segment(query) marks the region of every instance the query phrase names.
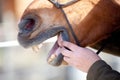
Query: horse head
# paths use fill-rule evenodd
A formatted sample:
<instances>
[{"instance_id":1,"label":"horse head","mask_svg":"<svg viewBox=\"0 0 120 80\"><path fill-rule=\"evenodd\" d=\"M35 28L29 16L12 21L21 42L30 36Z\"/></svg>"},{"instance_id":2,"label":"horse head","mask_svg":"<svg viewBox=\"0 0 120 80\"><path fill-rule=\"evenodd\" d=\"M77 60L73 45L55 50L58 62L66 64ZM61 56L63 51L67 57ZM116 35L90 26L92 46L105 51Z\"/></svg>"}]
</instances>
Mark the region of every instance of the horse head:
<instances>
[{"instance_id":1,"label":"horse head","mask_svg":"<svg viewBox=\"0 0 120 80\"><path fill-rule=\"evenodd\" d=\"M63 8L64 11L70 23L77 38L79 42L81 47L91 46L98 45L96 44L112 35L110 34L119 29L120 29L120 7L118 3L113 0L77 0L79 1L69 6ZM73 37L69 28L69 26L62 11L53 4L48 0L34 0L26 9L23 14L20 20L19 24L19 28L18 39L20 44L25 48L30 47L37 45L38 45L44 41L54 36L58 35L58 39L60 37L62 37L63 40L69 41L73 43L75 43L74 37ZM49 63L56 66L61 64L63 56L61 54L57 56L54 56L54 54L59 47L57 41L50 52L50 54L48 60ZM64 2L66 0L61 0L61 2Z\"/></svg>"}]
</instances>

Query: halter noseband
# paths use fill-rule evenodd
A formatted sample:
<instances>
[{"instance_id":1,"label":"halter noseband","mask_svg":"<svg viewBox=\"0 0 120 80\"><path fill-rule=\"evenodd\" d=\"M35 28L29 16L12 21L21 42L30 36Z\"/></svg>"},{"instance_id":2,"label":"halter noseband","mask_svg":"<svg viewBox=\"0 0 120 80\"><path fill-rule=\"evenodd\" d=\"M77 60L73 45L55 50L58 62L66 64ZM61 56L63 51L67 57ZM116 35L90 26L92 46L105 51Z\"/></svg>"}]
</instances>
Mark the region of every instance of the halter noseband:
<instances>
[{"instance_id":1,"label":"halter noseband","mask_svg":"<svg viewBox=\"0 0 120 80\"><path fill-rule=\"evenodd\" d=\"M64 4L57 3L59 2L56 0L47 0L49 1L53 4L58 8L62 7L63 8L71 5L79 1L80 0L72 0Z\"/></svg>"}]
</instances>

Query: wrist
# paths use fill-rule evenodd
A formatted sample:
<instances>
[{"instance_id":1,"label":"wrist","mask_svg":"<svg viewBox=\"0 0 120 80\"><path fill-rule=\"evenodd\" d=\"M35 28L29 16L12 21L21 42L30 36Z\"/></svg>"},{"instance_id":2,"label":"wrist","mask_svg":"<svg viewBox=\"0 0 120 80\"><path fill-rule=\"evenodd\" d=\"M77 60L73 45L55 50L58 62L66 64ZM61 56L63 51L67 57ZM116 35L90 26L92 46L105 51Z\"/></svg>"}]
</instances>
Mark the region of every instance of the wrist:
<instances>
[{"instance_id":1,"label":"wrist","mask_svg":"<svg viewBox=\"0 0 120 80\"><path fill-rule=\"evenodd\" d=\"M88 68L86 72L88 72L92 65L93 65L98 61L102 59L98 56L97 56L93 58L92 58L89 63L90 63L88 66Z\"/></svg>"}]
</instances>

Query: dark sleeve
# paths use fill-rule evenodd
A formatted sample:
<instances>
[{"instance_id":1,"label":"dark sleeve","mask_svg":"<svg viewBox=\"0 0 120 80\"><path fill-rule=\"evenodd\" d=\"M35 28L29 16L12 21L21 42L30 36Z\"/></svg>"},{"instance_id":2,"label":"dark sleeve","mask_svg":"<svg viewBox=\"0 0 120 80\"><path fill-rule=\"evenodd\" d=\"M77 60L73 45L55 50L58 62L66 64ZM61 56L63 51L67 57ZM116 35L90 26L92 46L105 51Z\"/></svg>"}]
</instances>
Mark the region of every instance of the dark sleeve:
<instances>
[{"instance_id":1,"label":"dark sleeve","mask_svg":"<svg viewBox=\"0 0 120 80\"><path fill-rule=\"evenodd\" d=\"M120 73L114 70L105 62L102 60L98 60L100 61L95 62L91 67L88 72L87 76L87 80L120 80Z\"/></svg>"}]
</instances>

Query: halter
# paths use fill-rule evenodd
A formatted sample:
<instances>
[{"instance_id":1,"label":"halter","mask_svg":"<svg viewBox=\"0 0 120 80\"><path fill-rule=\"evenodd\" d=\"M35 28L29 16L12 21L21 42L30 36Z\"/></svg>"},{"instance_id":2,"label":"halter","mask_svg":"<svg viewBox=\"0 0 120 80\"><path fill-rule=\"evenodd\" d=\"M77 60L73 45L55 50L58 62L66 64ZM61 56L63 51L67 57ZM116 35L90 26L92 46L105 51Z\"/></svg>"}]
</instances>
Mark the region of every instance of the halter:
<instances>
[{"instance_id":1,"label":"halter","mask_svg":"<svg viewBox=\"0 0 120 80\"><path fill-rule=\"evenodd\" d=\"M47 0L50 1L54 6L55 4L55 8L56 7L61 10L61 11L63 14L68 25L72 35L77 45L80 46L80 44L77 37L74 32L72 26L69 21L67 17L65 12L64 12L63 8L67 7L81 0L72 0L64 4L57 3L59 2L56 0ZM96 53L97 54L99 54L104 48L107 43L107 41L105 40L100 48Z\"/></svg>"},{"instance_id":2,"label":"halter","mask_svg":"<svg viewBox=\"0 0 120 80\"><path fill-rule=\"evenodd\" d=\"M79 1L77 0L73 0L64 4L59 4L58 1L54 0L48 0L53 4L59 9L60 9L63 14L68 25L72 35L77 45L80 46L78 39L73 30L72 26L69 21L63 9L63 8L71 5Z\"/></svg>"}]
</instances>

